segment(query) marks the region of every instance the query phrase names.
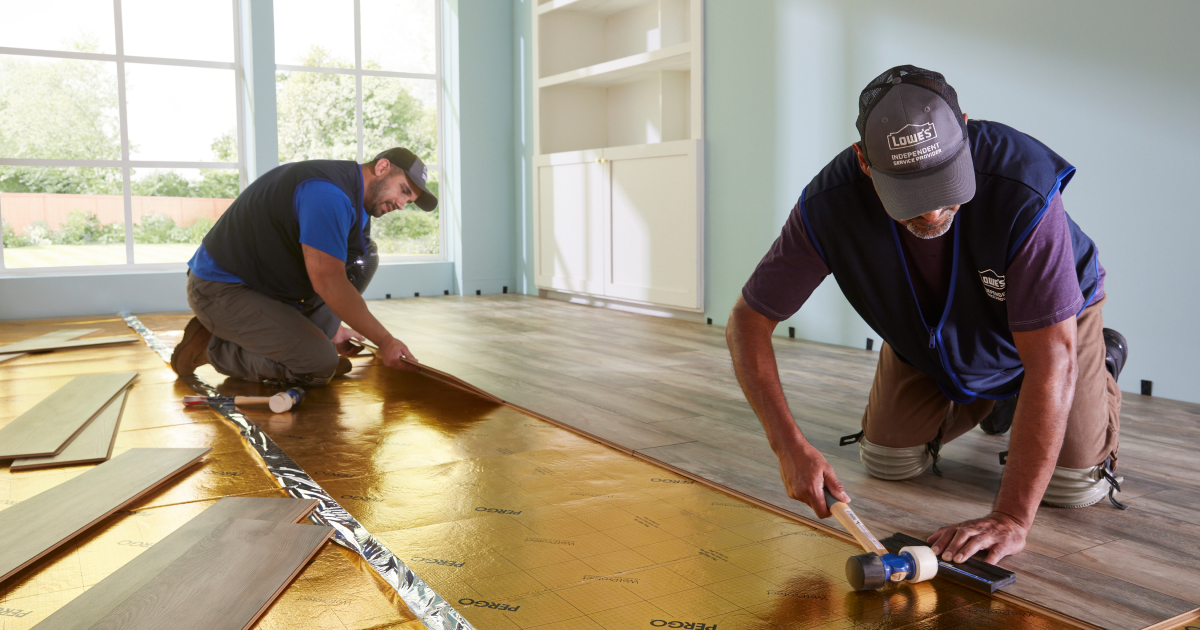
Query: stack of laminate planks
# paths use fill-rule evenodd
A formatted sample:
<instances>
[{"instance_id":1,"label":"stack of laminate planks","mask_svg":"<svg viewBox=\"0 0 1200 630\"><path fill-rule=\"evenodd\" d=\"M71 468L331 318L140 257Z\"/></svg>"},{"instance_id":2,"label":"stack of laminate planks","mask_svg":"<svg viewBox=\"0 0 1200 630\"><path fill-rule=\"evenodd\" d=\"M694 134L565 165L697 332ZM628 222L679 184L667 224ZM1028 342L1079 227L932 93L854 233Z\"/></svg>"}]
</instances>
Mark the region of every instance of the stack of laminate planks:
<instances>
[{"instance_id":1,"label":"stack of laminate planks","mask_svg":"<svg viewBox=\"0 0 1200 630\"><path fill-rule=\"evenodd\" d=\"M106 517L136 501L200 459L210 448L152 448L147 449L132 449L65 482L0 511L0 532L4 532L7 544L0 547L0 583L70 540Z\"/></svg>"},{"instance_id":2,"label":"stack of laminate planks","mask_svg":"<svg viewBox=\"0 0 1200 630\"><path fill-rule=\"evenodd\" d=\"M163 627L167 619L171 628L237 630L250 627L297 575L334 532L330 527L297 524L316 508L317 500L234 497L227 496L34 627L39 630L83 630L95 628L149 629Z\"/></svg>"},{"instance_id":3,"label":"stack of laminate planks","mask_svg":"<svg viewBox=\"0 0 1200 630\"><path fill-rule=\"evenodd\" d=\"M16 470L99 462L109 460L130 384L137 375L133 372L86 375L76 377L30 409L0 429L0 460L16 459L11 468Z\"/></svg>"},{"instance_id":4,"label":"stack of laminate planks","mask_svg":"<svg viewBox=\"0 0 1200 630\"><path fill-rule=\"evenodd\" d=\"M77 338L99 331L99 329L70 329L55 332L11 344L0 346L0 363L12 360L33 352L43 352L55 350L110 345L137 341L136 337L129 336L82 339Z\"/></svg>"}]
</instances>

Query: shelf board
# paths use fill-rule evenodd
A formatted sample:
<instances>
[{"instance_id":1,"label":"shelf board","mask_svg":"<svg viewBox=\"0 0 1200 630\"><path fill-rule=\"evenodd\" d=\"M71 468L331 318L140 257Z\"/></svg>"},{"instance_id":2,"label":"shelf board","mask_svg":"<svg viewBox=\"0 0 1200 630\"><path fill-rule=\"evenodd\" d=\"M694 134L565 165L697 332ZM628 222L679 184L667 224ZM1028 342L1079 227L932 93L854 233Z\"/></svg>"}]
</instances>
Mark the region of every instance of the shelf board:
<instances>
[{"instance_id":1,"label":"shelf board","mask_svg":"<svg viewBox=\"0 0 1200 630\"><path fill-rule=\"evenodd\" d=\"M604 16L619 13L632 8L650 3L655 0L553 0L539 5L536 12L540 15L553 11L567 11L587 13Z\"/></svg>"},{"instance_id":2,"label":"shelf board","mask_svg":"<svg viewBox=\"0 0 1200 630\"><path fill-rule=\"evenodd\" d=\"M633 55L554 75L538 80L538 87L542 88L569 83L577 85L608 86L631 82L644 73L665 70L691 70L691 44L686 42L658 50Z\"/></svg>"}]
</instances>

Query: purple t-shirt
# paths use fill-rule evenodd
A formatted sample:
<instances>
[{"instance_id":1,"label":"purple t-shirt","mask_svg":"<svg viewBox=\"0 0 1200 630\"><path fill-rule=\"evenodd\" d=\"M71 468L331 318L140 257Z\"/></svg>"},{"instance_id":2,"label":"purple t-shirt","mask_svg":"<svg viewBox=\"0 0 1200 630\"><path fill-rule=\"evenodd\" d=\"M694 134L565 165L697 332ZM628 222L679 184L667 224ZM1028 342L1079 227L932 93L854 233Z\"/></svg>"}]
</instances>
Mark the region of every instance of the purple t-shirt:
<instances>
[{"instance_id":1,"label":"purple t-shirt","mask_svg":"<svg viewBox=\"0 0 1200 630\"><path fill-rule=\"evenodd\" d=\"M1067 319L1079 312L1085 299L1080 290L1067 218L1060 196L1056 193L1042 219L1018 250L1006 271L1007 305L1010 331L1027 332L1047 327ZM743 297L757 312L775 321L785 320L795 314L830 271L807 236L797 203L787 220L779 237L759 264L742 290ZM931 326L940 318L948 295L953 239L950 233L934 239L920 239L902 227L898 229L912 283L922 312ZM1093 304L1103 297L1105 271L1101 265Z\"/></svg>"}]
</instances>

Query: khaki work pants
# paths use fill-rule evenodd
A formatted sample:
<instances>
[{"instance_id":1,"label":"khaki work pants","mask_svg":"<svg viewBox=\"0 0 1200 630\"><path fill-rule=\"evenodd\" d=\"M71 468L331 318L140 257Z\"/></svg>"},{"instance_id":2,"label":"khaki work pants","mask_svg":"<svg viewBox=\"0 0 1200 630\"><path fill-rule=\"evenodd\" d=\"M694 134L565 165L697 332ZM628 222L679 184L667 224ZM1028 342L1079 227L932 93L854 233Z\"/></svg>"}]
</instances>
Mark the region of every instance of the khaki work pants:
<instances>
[{"instance_id":1,"label":"khaki work pants","mask_svg":"<svg viewBox=\"0 0 1200 630\"><path fill-rule=\"evenodd\" d=\"M187 291L189 304L197 318L212 334L207 350L209 362L219 373L251 381L273 380L303 383L309 385L323 385L333 378L338 364L339 356L331 341L341 323L331 309L318 298L304 310L269 297L245 285L203 280L189 273Z\"/></svg>"},{"instance_id":2,"label":"khaki work pants","mask_svg":"<svg viewBox=\"0 0 1200 630\"><path fill-rule=\"evenodd\" d=\"M933 378L901 362L889 345L883 344L862 424L865 439L874 444L895 449L925 445L940 436L941 443L948 443L978 425L992 410L995 401L980 399L965 405L952 402L941 392ZM1059 467L1082 469L1102 464L1111 454L1115 468L1119 436L1119 419L1121 394L1116 382L1105 367L1102 308L1106 297L1084 309L1077 321L1078 330L1077 345L1078 378L1063 445L1057 463Z\"/></svg>"}]
</instances>

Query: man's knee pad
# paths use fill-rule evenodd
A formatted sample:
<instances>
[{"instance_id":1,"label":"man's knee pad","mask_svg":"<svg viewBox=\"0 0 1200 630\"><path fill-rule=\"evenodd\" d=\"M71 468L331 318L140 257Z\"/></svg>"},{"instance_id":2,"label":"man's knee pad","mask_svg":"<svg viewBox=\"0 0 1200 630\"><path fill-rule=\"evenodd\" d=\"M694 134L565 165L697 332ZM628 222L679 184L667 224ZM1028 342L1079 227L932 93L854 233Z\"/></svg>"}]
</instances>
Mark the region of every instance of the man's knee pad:
<instances>
[{"instance_id":1,"label":"man's knee pad","mask_svg":"<svg viewBox=\"0 0 1200 630\"><path fill-rule=\"evenodd\" d=\"M913 478L921 474L934 463L934 458L927 445L899 448L884 447L871 443L864 437L859 441L860 451L860 460L864 468L871 476L886 480L901 480Z\"/></svg>"},{"instance_id":2,"label":"man's knee pad","mask_svg":"<svg viewBox=\"0 0 1200 630\"><path fill-rule=\"evenodd\" d=\"M1042 500L1047 505L1055 507L1072 508L1088 507L1104 499L1114 487L1114 483L1104 475L1104 464L1082 469L1075 469L1056 466ZM1124 479L1118 478L1114 480L1119 484Z\"/></svg>"}]
</instances>

